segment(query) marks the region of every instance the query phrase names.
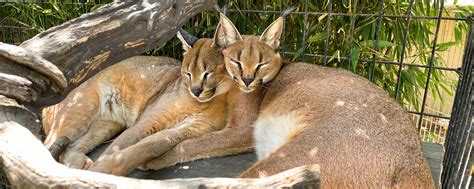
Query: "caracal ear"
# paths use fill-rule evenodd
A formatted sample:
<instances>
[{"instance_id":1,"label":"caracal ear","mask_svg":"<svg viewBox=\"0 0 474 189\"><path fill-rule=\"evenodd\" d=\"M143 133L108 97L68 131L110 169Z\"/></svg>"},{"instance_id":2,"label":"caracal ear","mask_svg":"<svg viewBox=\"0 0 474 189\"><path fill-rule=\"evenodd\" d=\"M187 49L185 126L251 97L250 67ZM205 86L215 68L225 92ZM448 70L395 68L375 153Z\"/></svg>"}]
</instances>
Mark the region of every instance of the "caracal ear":
<instances>
[{"instance_id":1,"label":"caracal ear","mask_svg":"<svg viewBox=\"0 0 474 189\"><path fill-rule=\"evenodd\" d=\"M186 31L182 29L180 29L177 33L177 38L181 41L183 49L187 52L191 49L194 44L198 39L197 37L193 36Z\"/></svg>"},{"instance_id":2,"label":"caracal ear","mask_svg":"<svg viewBox=\"0 0 474 189\"><path fill-rule=\"evenodd\" d=\"M224 14L220 13L220 20L215 32L213 42L213 46L221 48L225 48L234 43L237 41L242 40L242 38L240 34L234 25Z\"/></svg>"},{"instance_id":3,"label":"caracal ear","mask_svg":"<svg viewBox=\"0 0 474 189\"><path fill-rule=\"evenodd\" d=\"M283 29L284 23L284 17L282 16L280 17L267 27L260 37L260 41L261 41L267 44L271 47L275 49L277 49L280 43L280 41Z\"/></svg>"}]
</instances>

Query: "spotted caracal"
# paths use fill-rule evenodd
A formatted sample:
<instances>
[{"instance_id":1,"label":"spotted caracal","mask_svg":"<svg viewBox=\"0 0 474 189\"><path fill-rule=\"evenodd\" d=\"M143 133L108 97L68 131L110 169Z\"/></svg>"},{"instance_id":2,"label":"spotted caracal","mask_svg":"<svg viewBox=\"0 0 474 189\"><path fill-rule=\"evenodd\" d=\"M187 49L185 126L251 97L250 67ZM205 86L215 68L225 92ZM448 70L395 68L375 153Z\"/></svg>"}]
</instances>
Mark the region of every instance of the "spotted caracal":
<instances>
[{"instance_id":1,"label":"spotted caracal","mask_svg":"<svg viewBox=\"0 0 474 189\"><path fill-rule=\"evenodd\" d=\"M181 66L177 60L161 57L132 57L106 69L76 89L61 103L43 110L44 127L48 135L44 145L50 147L60 136L66 136L74 142L69 145L61 156L61 161L68 166L76 168L81 168L116 174L125 174L148 160L165 152L181 141L221 129L226 124L227 102L226 95L232 84L228 77L224 67L222 55L218 48L212 47L213 39L201 39L192 44L183 44L185 50L183 62ZM95 164L85 155L95 147L123 130L125 130L109 147L101 158ZM120 158L108 162L106 158L115 158L114 152L122 149ZM136 143L139 147L131 148L126 148ZM112 165L118 161L120 165Z\"/></svg>"},{"instance_id":2,"label":"spotted caracal","mask_svg":"<svg viewBox=\"0 0 474 189\"><path fill-rule=\"evenodd\" d=\"M346 187L365 188L369 187L434 188L433 180L427 163L423 156L420 140L408 114L382 90L364 78L342 69L330 68L304 63L283 63L277 50L283 26L283 18L281 17L271 24L260 37L254 36L241 36L234 26L225 16L221 15L222 32L219 41L225 42L224 58L227 71L241 90L250 94L264 89L263 97L257 119L253 125L253 133L256 151L259 161L240 176L244 178L268 176L296 167L309 164L319 164L321 168L321 188L337 188ZM177 148L143 166L146 169L160 168L187 158L195 154L203 143L197 143ZM245 104L240 107L256 106L244 100L249 97L256 102L260 94L239 98ZM226 133L229 140L246 138L242 133ZM209 140L207 145L220 146ZM241 126L240 130L246 130L246 126ZM233 142L233 146L238 146L238 142ZM243 116L248 112L242 111Z\"/></svg>"}]
</instances>

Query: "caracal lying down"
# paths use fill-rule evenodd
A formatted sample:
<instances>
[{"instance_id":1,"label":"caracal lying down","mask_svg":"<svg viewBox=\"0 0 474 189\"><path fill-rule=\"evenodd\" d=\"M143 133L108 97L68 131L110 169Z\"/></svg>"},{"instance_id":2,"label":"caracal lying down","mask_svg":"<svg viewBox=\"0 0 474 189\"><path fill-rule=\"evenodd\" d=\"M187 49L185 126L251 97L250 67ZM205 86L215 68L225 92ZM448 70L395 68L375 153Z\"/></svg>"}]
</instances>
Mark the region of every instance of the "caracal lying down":
<instances>
[{"instance_id":1,"label":"caracal lying down","mask_svg":"<svg viewBox=\"0 0 474 189\"><path fill-rule=\"evenodd\" d=\"M231 22L222 13L220 22L222 29L217 41L226 48L223 51L226 68L230 75L241 90L253 95L239 98L240 107L253 107L247 112L241 111L241 115L250 114L259 116L253 126L253 136L255 140L256 150L259 161L240 176L245 178L267 176L296 167L309 164L319 164L321 168L321 188L344 188L348 187L363 188L382 188L386 187L413 188L434 188L433 180L427 163L423 156L421 145L417 132L408 114L385 92L364 78L345 70L325 67L304 63L283 63L280 55L277 50L283 26L283 17L279 18L268 27L261 36L241 36ZM250 130L250 125L241 125L232 129L239 132L219 132L215 140L191 140L179 145L162 156L142 166L143 169L157 169L196 158L203 148L209 150L208 146L218 149L238 149L238 145L245 145L251 136L245 131ZM263 98L260 108L255 108L260 101L261 89L264 89ZM229 138L227 143L222 142L220 138ZM251 109L259 109L258 113ZM212 156L226 155L223 153Z\"/></svg>"},{"instance_id":2,"label":"caracal lying down","mask_svg":"<svg viewBox=\"0 0 474 189\"><path fill-rule=\"evenodd\" d=\"M73 91L65 100L58 104L44 109L43 116L45 130L48 134L45 144L48 148L59 138L64 136L74 141L66 149L61 156L61 162L70 167L84 169L89 168L93 162L86 156L93 148L122 131L125 130L109 147L100 159L98 164L90 167L95 170L117 174L125 174L150 159L158 156L182 141L188 139L200 136L220 129L225 126L227 111L227 93L232 83L227 77L219 48L213 46L213 39L201 39L192 44L184 44L185 50L184 59L181 65L178 60L162 57L150 57L140 56L130 58L108 68L98 74ZM122 159L117 160L121 163L112 167L106 166L108 158L115 158L118 153Z\"/></svg>"}]
</instances>

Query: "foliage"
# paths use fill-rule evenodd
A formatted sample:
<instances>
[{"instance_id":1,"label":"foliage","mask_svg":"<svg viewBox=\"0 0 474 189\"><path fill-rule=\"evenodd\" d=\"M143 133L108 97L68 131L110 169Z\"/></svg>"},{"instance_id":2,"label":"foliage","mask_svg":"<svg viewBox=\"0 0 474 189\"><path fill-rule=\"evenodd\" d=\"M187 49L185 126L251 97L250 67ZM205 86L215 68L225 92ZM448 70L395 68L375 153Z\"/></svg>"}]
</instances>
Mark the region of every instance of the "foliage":
<instances>
[{"instance_id":1,"label":"foliage","mask_svg":"<svg viewBox=\"0 0 474 189\"><path fill-rule=\"evenodd\" d=\"M99 4L89 1L82 3L75 1L61 1L51 0L49 1L45 1L41 3L0 3L0 12L1 24L4 25L3 32L7 43L18 44L32 37L38 33L44 31L49 28L80 16L81 14L92 11L104 4L111 1L98 2Z\"/></svg>"},{"instance_id":2,"label":"foliage","mask_svg":"<svg viewBox=\"0 0 474 189\"><path fill-rule=\"evenodd\" d=\"M288 59L344 68L369 78L373 58L378 61L398 62L400 60L407 23L403 17L383 17L380 29L380 38L376 49L376 35L378 28L378 15L381 10L379 2L371 0L308 1L298 2L296 11L287 17L282 49ZM35 3L1 3L0 16L4 25L11 25L18 26L24 29L8 29L3 30L7 42L17 44L48 28L79 16L84 13L94 10L112 0L98 1L60 1L50 0L39 4ZM242 34L259 34L275 19L279 16L281 11L293 5L295 1L287 0L263 1L243 0L228 2L227 14ZM409 31L404 59L404 63L429 65L431 51L436 23L436 19L426 19L412 18L409 23ZM416 108L420 107L420 90L425 88L428 68L405 66L401 69L400 90L396 98L401 104L409 104ZM399 66L394 64L373 64L374 74L373 81L391 94L395 95ZM218 17L217 11L210 11L196 16L186 24L185 29L198 36L212 37ZM445 62L440 57L439 53L448 49L453 46L462 44L462 38L468 29L466 21L458 21L455 30L455 41L437 44L436 51L433 61L434 66L445 66ZM437 70L432 70L429 90L434 97L441 99L441 91L452 92L456 82L447 80L443 71ZM430 16L437 17L441 1L415 0L411 16ZM182 52L181 47L177 40L173 39L168 43L145 53L152 55L162 55L180 58ZM385 15L405 15L409 5L409 0L386 0L383 9ZM458 17L464 17L474 10L472 7L456 7L457 12L444 10L443 16ZM348 13L346 16L336 15L328 16L329 7L335 13ZM364 13L364 16L355 16L350 13ZM326 64L321 55L328 55ZM326 49L326 39L329 39L329 45ZM330 17L330 26L326 25ZM309 14L304 14L306 8Z\"/></svg>"},{"instance_id":3,"label":"foliage","mask_svg":"<svg viewBox=\"0 0 474 189\"><path fill-rule=\"evenodd\" d=\"M377 61L397 62L401 59L402 45L407 25L405 18L399 18L383 17L381 22L380 35L377 51L375 48L378 18L381 8L379 2L367 0L348 0L334 1L331 5L329 0L322 1L307 1L307 8L303 0L298 5L297 13L290 16L286 19L287 23L285 31L285 46L284 51L294 52L291 57L293 60L309 62L320 64L326 64L320 55L328 54L327 66L344 68L369 78L373 55ZM237 23L240 30L245 29L251 33L259 33L278 16L279 12L292 5L293 1L279 0L265 5L240 1L231 4L230 8L236 10L231 19ZM437 19L428 19L412 18L409 23L409 28L404 63L414 64L429 65L431 52ZM420 107L420 97L426 85L428 69L420 67L404 66L401 71L400 84L400 91L396 97L401 104L409 104L416 108ZM395 94L398 76L399 66L392 64L375 64L373 81L391 94ZM455 82L446 78L446 71L433 69L431 73L431 80L429 90L434 97L442 100L441 92L445 91L451 94L455 86ZM458 21L455 30L455 41L437 44L436 52L433 61L433 66L446 67L444 60L440 58L439 52L444 51L455 45L462 45L462 38L468 29L468 24L464 21ZM436 1L432 4L428 1L415 0L411 16L428 16L437 17L439 11L440 1ZM384 3L384 15L405 15L409 6L409 0L391 0ZM444 9L443 16L454 17L464 17L473 11L473 7L457 7L457 11L453 13ZM327 13L330 7L333 13L347 13L347 16L332 15L328 28L327 22L329 17ZM242 10L266 10L266 14L249 13ZM350 13L364 13L364 16L354 16ZM326 50L326 41L329 37L329 45ZM304 14L306 8L311 14ZM271 13L276 10L276 14Z\"/></svg>"}]
</instances>

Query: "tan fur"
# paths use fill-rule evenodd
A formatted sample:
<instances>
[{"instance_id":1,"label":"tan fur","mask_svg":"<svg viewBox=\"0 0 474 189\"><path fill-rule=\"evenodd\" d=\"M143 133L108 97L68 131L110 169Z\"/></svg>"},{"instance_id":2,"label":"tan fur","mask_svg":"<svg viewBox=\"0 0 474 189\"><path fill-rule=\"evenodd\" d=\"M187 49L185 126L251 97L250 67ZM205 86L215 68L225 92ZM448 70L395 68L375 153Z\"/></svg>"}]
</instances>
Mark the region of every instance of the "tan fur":
<instances>
[{"instance_id":1,"label":"tan fur","mask_svg":"<svg viewBox=\"0 0 474 189\"><path fill-rule=\"evenodd\" d=\"M227 43L224 52L226 67L243 92L257 91L245 94L234 92L228 94L237 94L233 100L238 103L230 111L230 119L225 129L203 137L186 141L178 145L169 152L143 166L143 169L159 169L173 164L203 157L219 156L239 152L235 147L248 144L249 125L241 125L235 115L240 115L245 123L252 123L257 117L256 111L261 107L255 126L255 136L257 151L261 159L252 167L243 173L240 177L258 177L272 175L288 169L307 164L317 164L321 165L322 188L433 188L434 184L426 161L423 157L421 146L416 130L405 111L383 91L365 79L343 70L302 63L292 63L283 65L274 45L280 36L266 37L262 42L262 37L249 36L240 37L237 31L230 31L226 34L220 35ZM245 74L252 74L259 78L267 77L272 79L276 77L268 86L261 86L262 82L253 83L247 87L242 80ZM267 70L255 70L256 66L263 59L270 60ZM264 136L269 132L272 137L275 128L283 128L278 138ZM226 24L228 30L232 30L232 25ZM242 65L236 65L236 60ZM259 108L261 97L263 101ZM279 31L273 27L272 31ZM280 71L278 75L274 73Z\"/></svg>"},{"instance_id":2,"label":"tan fur","mask_svg":"<svg viewBox=\"0 0 474 189\"><path fill-rule=\"evenodd\" d=\"M281 58L277 57L273 57L270 61L266 59L258 63L265 63L259 67L259 73L255 73L256 66L244 68L249 71L246 75L253 80L251 84L243 87L239 86L240 90L236 87L231 88L227 96L229 115L225 128L219 131L211 133L207 135L182 142L165 154L139 167L143 170L156 170L180 163L203 158L223 156L230 155L252 150L254 146L254 142L252 136L252 125L257 118L260 105L263 96L263 91L259 84L269 82L279 72ZM239 53L234 53L240 55L233 60L233 65L226 65L227 70L231 78L235 81L245 85L240 74L234 73L230 69L240 73L237 62L240 58L244 59L253 56L249 53L258 53L254 56L258 56L259 49L263 51L276 52L269 44L277 44L280 37L283 19L278 19L267 28L260 38L252 36L245 36L241 37L235 27L225 15L221 14L220 21L215 33L213 46L224 49L223 55L227 54L225 49L233 42L237 48L236 40L244 43L237 47L242 48L252 48L252 50L245 49ZM241 41L245 38L247 40Z\"/></svg>"},{"instance_id":3,"label":"tan fur","mask_svg":"<svg viewBox=\"0 0 474 189\"><path fill-rule=\"evenodd\" d=\"M226 68L234 81L238 83L238 87L245 92L251 92L260 87L262 83L266 83L272 80L278 73L280 66L281 58L279 54L275 52L276 51L263 42L261 42L257 36L244 36L244 40L231 46L223 51L225 62L227 61ZM268 51L275 53L276 56L270 57L263 57L263 53ZM245 78L253 81L247 86L244 82ZM245 64L251 61L255 61L254 64ZM230 49L240 49L235 51L230 51ZM256 60L252 60L252 58L257 58Z\"/></svg>"},{"instance_id":4,"label":"tan fur","mask_svg":"<svg viewBox=\"0 0 474 189\"><path fill-rule=\"evenodd\" d=\"M322 184L323 188L342 187L361 187L366 186L412 188L433 188L433 182L427 163L423 157L421 146L416 130L405 111L384 92L365 79L347 71L301 63L294 63L285 66L267 90L264 98L256 125L260 127L268 127L272 125L259 124L261 120L273 115L281 115L296 114L293 121L304 125L303 129L299 128L299 124L286 126L298 129L298 134L290 135L287 142L278 148L266 158L261 160L240 177L256 177L264 175L272 175L285 170L302 165L315 163L321 165ZM259 136L254 136L257 144L271 138L265 138L258 140Z\"/></svg>"},{"instance_id":5,"label":"tan fur","mask_svg":"<svg viewBox=\"0 0 474 189\"><path fill-rule=\"evenodd\" d=\"M428 165L423 156L420 142L416 130L407 113L383 91L364 78L343 70L302 63L287 63L280 69L282 63L274 41L278 41L278 36L264 38L265 33L260 37L245 37L232 43L223 51L226 67L236 79L240 89L247 90L241 79L247 74L271 78L276 77L265 90L265 94L255 126L254 137L260 161L239 177L259 177L272 175L299 166L309 164L319 164L321 168L322 188L344 188L348 187L363 188L369 187L384 188L398 187L403 188L434 188L433 182ZM269 70L248 69L255 68L263 60L268 60ZM236 59L240 63L240 68L233 67ZM252 87L262 87L261 82ZM278 24L273 31L280 31ZM267 43L261 39L274 42ZM265 32L273 30L268 28Z\"/></svg>"},{"instance_id":6,"label":"tan fur","mask_svg":"<svg viewBox=\"0 0 474 189\"><path fill-rule=\"evenodd\" d=\"M160 157L153 160L140 167L143 171L151 169L155 170L177 164L202 158L230 155L252 150L254 143L252 136L252 129L250 126L256 120L263 93L261 87L257 87L264 79L268 83L277 73L280 66L273 64L268 64L266 60L261 62L266 64L260 67L260 72L255 75L249 74L247 78L253 77L253 82L248 86L238 88L232 87L227 96L229 113L226 127L219 131L211 133L207 135L184 141ZM221 19L214 36L214 42L213 46L217 48L225 48L232 43L236 41L242 41L242 37L238 33L232 23L221 13ZM268 43L276 43L275 39L279 39L280 32L276 31L274 26L281 26L282 19L279 19L269 26L266 31L262 36L266 36L264 40L258 39L252 36L248 37L259 41L259 43L251 45L256 48L263 48L274 52L275 50L263 44ZM239 75L230 73L232 79L243 82ZM241 53L242 57L246 57L251 52L259 52L257 51L246 51ZM228 70L238 66L236 65L226 66ZM252 71L256 67L250 67L246 69ZM278 67L277 69L273 69L273 67ZM274 57L277 60L281 60Z\"/></svg>"},{"instance_id":7,"label":"tan fur","mask_svg":"<svg viewBox=\"0 0 474 189\"><path fill-rule=\"evenodd\" d=\"M228 102L228 107L229 115L227 120L227 124L224 129L199 137L187 140L180 143L170 150L161 156L139 167L142 170L157 170L177 164L203 158L217 157L236 154L243 152L247 152L252 150L254 146L254 142L252 136L252 129L251 124L257 119L259 106L262 98L260 88L251 93L245 93L234 87L232 87L227 96Z\"/></svg>"},{"instance_id":8,"label":"tan fur","mask_svg":"<svg viewBox=\"0 0 474 189\"><path fill-rule=\"evenodd\" d=\"M223 15L221 15L221 23L228 23L222 25L227 27L221 35L227 38L234 38L233 43L227 44L227 48L223 50L224 59L226 63L225 66L231 77L238 85L241 90L248 93L253 91L261 85L270 81L276 76L281 66L281 57L276 51L276 47L278 47L280 36L282 32L283 21L282 17L278 19L269 26L260 37L254 36L244 36L244 41L238 32L239 31L228 32L235 28L231 22ZM263 56L263 54L272 54L275 56ZM245 62L253 62L250 64Z\"/></svg>"},{"instance_id":9,"label":"tan fur","mask_svg":"<svg viewBox=\"0 0 474 189\"><path fill-rule=\"evenodd\" d=\"M43 110L44 127L48 135L44 145L49 146L62 136L66 136L74 141L65 151L62 155L61 161L70 167L87 169L90 165L92 170L122 175L132 170L137 166L165 152L183 140L200 136L221 129L225 124L227 113L227 92L231 85L221 61L213 61L223 59L220 51L216 48L211 47L212 39L202 39L197 41L189 51L185 53L182 67L177 60L160 57L133 57L108 68L80 86L69 95L63 102ZM85 154L104 141L109 139L128 127L110 146L98 162L91 166L92 162ZM203 90L197 97L190 93L191 87L198 83ZM128 150L120 151L133 145L143 138L147 138ZM212 73L203 80L203 73ZM112 159L118 155L126 159ZM127 158L127 153L132 158Z\"/></svg>"}]
</instances>

